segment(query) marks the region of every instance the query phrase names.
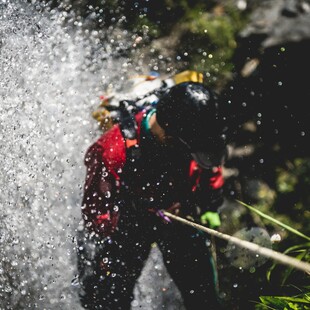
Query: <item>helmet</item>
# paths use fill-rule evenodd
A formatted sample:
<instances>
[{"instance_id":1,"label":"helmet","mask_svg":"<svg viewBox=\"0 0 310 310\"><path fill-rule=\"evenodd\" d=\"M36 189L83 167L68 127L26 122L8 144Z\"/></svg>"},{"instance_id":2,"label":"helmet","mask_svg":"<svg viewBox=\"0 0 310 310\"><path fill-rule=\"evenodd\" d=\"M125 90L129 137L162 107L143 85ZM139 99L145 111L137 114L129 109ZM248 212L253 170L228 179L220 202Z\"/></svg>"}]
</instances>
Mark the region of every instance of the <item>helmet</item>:
<instances>
[{"instance_id":1,"label":"helmet","mask_svg":"<svg viewBox=\"0 0 310 310\"><path fill-rule=\"evenodd\" d=\"M221 163L226 154L225 139L225 130L227 130L225 120L220 114L220 109L215 94L209 89L201 83L185 82L174 86L167 91L157 103L156 114L157 121L164 130L166 134L177 138L186 145L199 165L203 167L210 167L210 165L217 165Z\"/></svg>"}]
</instances>

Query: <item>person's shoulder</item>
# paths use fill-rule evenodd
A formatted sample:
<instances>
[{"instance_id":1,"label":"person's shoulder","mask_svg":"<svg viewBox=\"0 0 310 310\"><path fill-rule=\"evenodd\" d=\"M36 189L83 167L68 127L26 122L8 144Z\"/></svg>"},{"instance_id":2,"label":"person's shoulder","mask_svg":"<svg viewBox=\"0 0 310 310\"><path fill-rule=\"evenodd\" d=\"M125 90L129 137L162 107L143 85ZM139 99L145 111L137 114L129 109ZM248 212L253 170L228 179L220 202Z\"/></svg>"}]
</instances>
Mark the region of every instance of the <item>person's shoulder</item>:
<instances>
[{"instance_id":1,"label":"person's shoulder","mask_svg":"<svg viewBox=\"0 0 310 310\"><path fill-rule=\"evenodd\" d=\"M106 132L95 142L93 146L96 150L100 151L100 155L101 159L105 164L108 170L117 170L123 167L125 163L126 159L126 152L124 140L120 128L121 127L117 124L110 129Z\"/></svg>"},{"instance_id":2,"label":"person's shoulder","mask_svg":"<svg viewBox=\"0 0 310 310\"><path fill-rule=\"evenodd\" d=\"M119 124L114 124L110 129L103 133L99 139L97 140L95 144L99 145L104 149L111 146L111 145L120 143L124 143L124 141Z\"/></svg>"},{"instance_id":3,"label":"person's shoulder","mask_svg":"<svg viewBox=\"0 0 310 310\"><path fill-rule=\"evenodd\" d=\"M147 112L146 110L141 110L143 111L139 111L135 116L135 118L138 124L141 123L142 120L144 116L145 116Z\"/></svg>"}]
</instances>

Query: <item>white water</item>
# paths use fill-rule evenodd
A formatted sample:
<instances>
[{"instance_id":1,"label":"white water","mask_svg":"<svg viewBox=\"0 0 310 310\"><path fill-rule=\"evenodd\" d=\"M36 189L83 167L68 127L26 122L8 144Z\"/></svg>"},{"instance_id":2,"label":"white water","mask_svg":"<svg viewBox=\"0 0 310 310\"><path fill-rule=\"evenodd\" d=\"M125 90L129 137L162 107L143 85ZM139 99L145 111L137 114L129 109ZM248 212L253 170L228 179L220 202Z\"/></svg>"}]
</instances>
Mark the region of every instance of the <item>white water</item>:
<instances>
[{"instance_id":1,"label":"white water","mask_svg":"<svg viewBox=\"0 0 310 310\"><path fill-rule=\"evenodd\" d=\"M0 7L0 140L0 158L1 162L0 179L1 190L0 203L0 309L7 309L79 309L77 295L71 282L76 272L74 245L75 230L80 218L80 204L85 173L83 159L86 149L98 134L98 128L90 114L99 103L99 98L107 84L115 80L122 69L125 59L110 59L107 47L100 45L97 32L90 33L80 30L78 26L70 30L62 25L65 15L55 11L45 14L35 9L35 5L30 5L23 2L0 0Z\"/></svg>"},{"instance_id":2,"label":"white water","mask_svg":"<svg viewBox=\"0 0 310 310\"><path fill-rule=\"evenodd\" d=\"M28 4L24 1L10 0L0 0L0 159L1 163L0 178L1 191L0 200L0 309L80 309L76 286L71 284L76 274L75 232L80 220L80 205L85 174L83 160L86 149L100 134L99 128L90 114L99 105L99 97L109 85L113 84L116 89L120 84L121 76L126 76L129 70L128 59L115 57L108 40L103 45L99 39L101 34L95 31L82 30L81 23L74 22L74 18L56 10L43 12L35 2ZM132 308L160 309L164 303L167 309L182 309L180 298L162 264L160 254L155 247L135 291L136 298ZM118 34L119 43L123 48L128 43ZM72 26L65 26L64 19L69 20ZM156 287L149 284L156 282ZM169 285L169 293L165 292Z\"/></svg>"}]
</instances>

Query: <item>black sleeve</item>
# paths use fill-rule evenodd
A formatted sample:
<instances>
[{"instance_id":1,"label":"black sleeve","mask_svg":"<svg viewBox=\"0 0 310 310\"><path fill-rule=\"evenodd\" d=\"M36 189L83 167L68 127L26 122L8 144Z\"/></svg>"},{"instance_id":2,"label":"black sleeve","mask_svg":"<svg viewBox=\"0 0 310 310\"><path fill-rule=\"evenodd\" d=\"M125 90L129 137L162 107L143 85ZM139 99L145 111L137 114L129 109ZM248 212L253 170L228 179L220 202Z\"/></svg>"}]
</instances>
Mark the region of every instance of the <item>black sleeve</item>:
<instances>
[{"instance_id":1,"label":"black sleeve","mask_svg":"<svg viewBox=\"0 0 310 310\"><path fill-rule=\"evenodd\" d=\"M198 177L197 185L194 192L196 202L201 210L201 214L207 211L217 212L217 210L222 204L224 199L223 194L223 190L224 180L222 174L222 167L214 167L211 169L200 169Z\"/></svg>"}]
</instances>

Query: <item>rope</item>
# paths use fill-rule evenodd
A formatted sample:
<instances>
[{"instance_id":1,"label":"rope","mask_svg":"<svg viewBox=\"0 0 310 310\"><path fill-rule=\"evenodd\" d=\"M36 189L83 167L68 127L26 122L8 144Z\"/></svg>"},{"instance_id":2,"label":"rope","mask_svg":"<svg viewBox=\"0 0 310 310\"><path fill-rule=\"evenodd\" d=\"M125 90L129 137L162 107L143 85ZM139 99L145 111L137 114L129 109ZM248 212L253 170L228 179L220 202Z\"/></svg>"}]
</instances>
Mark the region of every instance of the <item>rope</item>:
<instances>
[{"instance_id":1,"label":"rope","mask_svg":"<svg viewBox=\"0 0 310 310\"><path fill-rule=\"evenodd\" d=\"M170 213L166 211L162 211L166 216L180 222L193 227L199 230L206 232L211 235L231 242L239 246L247 249L258 254L263 256L274 260L279 262L279 263L284 265L288 265L305 272L310 275L310 264L291 257L286 255L267 248L263 247L251 242L237 238L238 237L231 236L217 231L198 224L175 215Z\"/></svg>"}]
</instances>

